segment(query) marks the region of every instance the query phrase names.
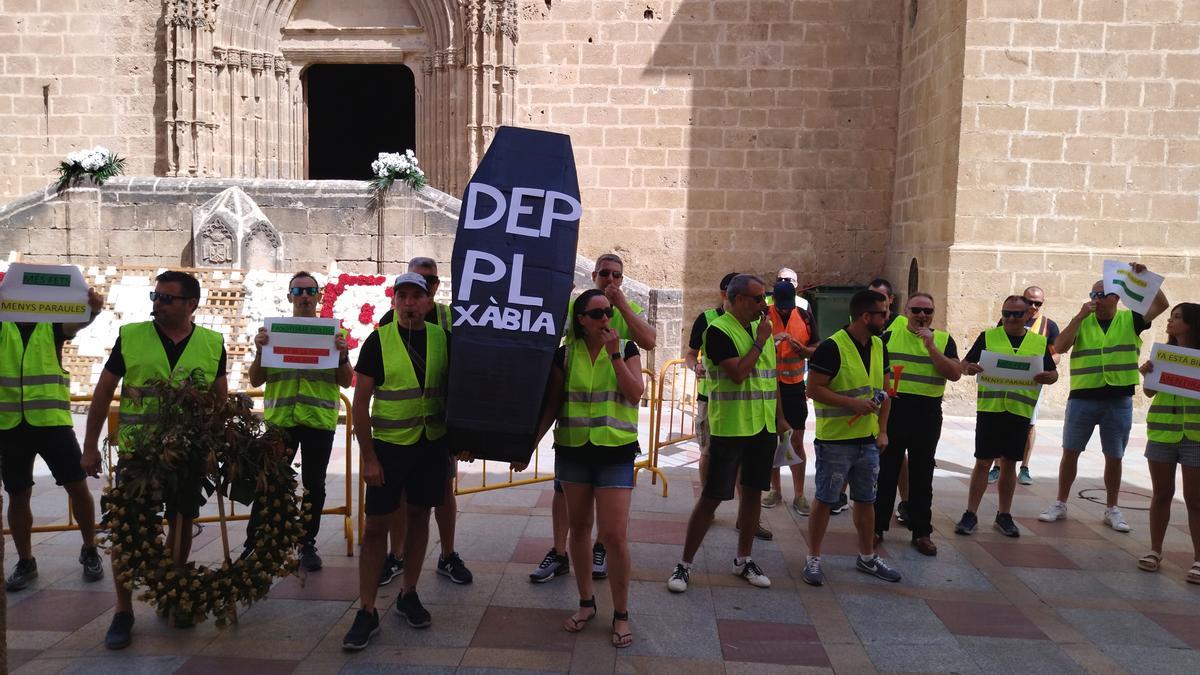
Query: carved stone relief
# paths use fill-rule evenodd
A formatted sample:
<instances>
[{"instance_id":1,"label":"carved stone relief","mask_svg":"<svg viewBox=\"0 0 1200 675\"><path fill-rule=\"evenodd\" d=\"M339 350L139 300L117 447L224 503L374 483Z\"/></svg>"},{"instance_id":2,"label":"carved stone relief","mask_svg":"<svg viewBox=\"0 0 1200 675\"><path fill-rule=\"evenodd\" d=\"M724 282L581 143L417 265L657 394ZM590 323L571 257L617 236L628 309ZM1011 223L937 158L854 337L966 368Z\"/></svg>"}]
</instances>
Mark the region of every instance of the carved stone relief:
<instances>
[{"instance_id":1,"label":"carved stone relief","mask_svg":"<svg viewBox=\"0 0 1200 675\"><path fill-rule=\"evenodd\" d=\"M193 266L281 271L283 262L283 241L278 231L253 200L240 188L230 187L193 210Z\"/></svg>"}]
</instances>

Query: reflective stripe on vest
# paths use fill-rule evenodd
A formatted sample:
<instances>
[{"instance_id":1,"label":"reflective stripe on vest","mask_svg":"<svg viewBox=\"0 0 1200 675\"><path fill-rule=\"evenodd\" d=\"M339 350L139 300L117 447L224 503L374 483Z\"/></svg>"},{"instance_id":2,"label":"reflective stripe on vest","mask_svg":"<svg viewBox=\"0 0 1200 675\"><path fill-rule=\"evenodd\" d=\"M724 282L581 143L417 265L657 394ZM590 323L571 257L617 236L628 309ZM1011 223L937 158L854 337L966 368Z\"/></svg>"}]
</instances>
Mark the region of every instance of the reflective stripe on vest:
<instances>
[{"instance_id":1,"label":"reflective stripe on vest","mask_svg":"<svg viewBox=\"0 0 1200 675\"><path fill-rule=\"evenodd\" d=\"M267 368L264 401L264 420L281 427L303 426L315 429L336 430L340 398L340 390L337 384L336 369L297 369ZM344 338L347 333L343 328L340 332Z\"/></svg>"},{"instance_id":2,"label":"reflective stripe on vest","mask_svg":"<svg viewBox=\"0 0 1200 675\"><path fill-rule=\"evenodd\" d=\"M704 347L707 331L707 327L711 326L714 320L724 312L719 313L717 309L707 309L703 314L706 320L706 327L701 333L701 340L702 344L699 353L698 358L703 359L705 351ZM697 385L698 395L707 397L710 393L714 385L710 378L710 376L706 370L706 375L698 380Z\"/></svg>"},{"instance_id":3,"label":"reflective stripe on vest","mask_svg":"<svg viewBox=\"0 0 1200 675\"><path fill-rule=\"evenodd\" d=\"M442 303L434 303L434 308L437 325L443 329L447 333L451 333L452 321L452 314L450 306Z\"/></svg>"},{"instance_id":4,"label":"reflective stripe on vest","mask_svg":"<svg viewBox=\"0 0 1200 675\"><path fill-rule=\"evenodd\" d=\"M603 349L593 361L585 342L581 338L567 341L565 357L565 398L558 417L554 433L555 444L564 447L579 447L589 444L608 447L624 446L637 441L638 423L638 401L629 402L621 392L612 360ZM628 341L620 340L620 354L624 355Z\"/></svg>"},{"instance_id":5,"label":"reflective stripe on vest","mask_svg":"<svg viewBox=\"0 0 1200 675\"><path fill-rule=\"evenodd\" d=\"M1147 414L1147 437L1150 441L1174 444L1180 443L1185 439L1192 442L1200 442L1200 400L1163 392L1159 392L1154 397Z\"/></svg>"},{"instance_id":6,"label":"reflective stripe on vest","mask_svg":"<svg viewBox=\"0 0 1200 675\"><path fill-rule=\"evenodd\" d=\"M18 324L4 321L0 334L0 429L10 429L18 426L23 419L33 426L39 427L58 426L71 426L69 378L60 363L54 338L53 323L37 323L25 345Z\"/></svg>"},{"instance_id":7,"label":"reflective stripe on vest","mask_svg":"<svg viewBox=\"0 0 1200 675\"><path fill-rule=\"evenodd\" d=\"M1094 312L1081 322L1070 356L1071 390L1096 389L1106 386L1129 386L1138 384L1139 377L1137 360L1141 345L1141 340L1134 330L1133 311L1125 309L1117 311L1107 331L1102 330Z\"/></svg>"},{"instance_id":8,"label":"reflective stripe on vest","mask_svg":"<svg viewBox=\"0 0 1200 675\"><path fill-rule=\"evenodd\" d=\"M876 390L882 390L884 382L883 363L883 343L879 337L871 336L870 361L869 373L865 367L853 337L841 328L830 337L839 349L840 364L838 372L827 385L830 390L841 395L861 399L872 399ZM878 414L862 415L853 426L848 422L856 414L846 408L824 404L814 400L814 411L816 418L816 440L833 441L877 436L879 432Z\"/></svg>"},{"instance_id":9,"label":"reflective stripe on vest","mask_svg":"<svg viewBox=\"0 0 1200 675\"><path fill-rule=\"evenodd\" d=\"M176 382L186 379L195 371L200 371L203 387L209 387L216 378L223 345L222 334L196 325L173 369L170 364L161 339L152 321L122 325L119 331L122 355L125 365L120 405L120 436L124 437L137 425L154 421L158 414L156 397L149 395L151 383L156 380Z\"/></svg>"},{"instance_id":10,"label":"reflective stripe on vest","mask_svg":"<svg viewBox=\"0 0 1200 675\"><path fill-rule=\"evenodd\" d=\"M804 382L806 373L806 359L785 339L775 343L777 363L777 375L780 382L787 384L795 384ZM774 334L785 333L802 345L808 345L811 338L808 326L798 308L793 308L785 325L776 305L771 305L768 311L768 317L772 324Z\"/></svg>"},{"instance_id":11,"label":"reflective stripe on vest","mask_svg":"<svg viewBox=\"0 0 1200 675\"><path fill-rule=\"evenodd\" d=\"M724 375L719 366L705 354L705 368L712 379L713 387L709 395L708 414L711 435L726 437L744 437L756 435L765 429L772 433L776 432L776 393L778 389L775 349L768 348L760 350L754 368L739 385ZM739 358L749 354L756 338L728 311L714 320L712 325L729 337L737 350ZM750 331L757 331L758 321L750 326Z\"/></svg>"},{"instance_id":12,"label":"reflective stripe on vest","mask_svg":"<svg viewBox=\"0 0 1200 675\"><path fill-rule=\"evenodd\" d=\"M1031 419L1038 400L1040 389L1019 391L991 389L980 383L977 386L977 410L981 412L1008 412ZM1014 350L1003 327L994 327L985 332L985 349L994 353L1043 357L1046 351L1048 342L1046 337L1027 330L1019 347Z\"/></svg>"},{"instance_id":13,"label":"reflective stripe on vest","mask_svg":"<svg viewBox=\"0 0 1200 675\"><path fill-rule=\"evenodd\" d=\"M890 331L887 346L889 357L893 365L903 365L904 369L901 374L897 388L899 393L916 395L940 399L944 394L946 381L937 371L923 341L918 336L907 329L907 324L898 331L894 329ZM935 347L943 354L950 337L945 331L933 330Z\"/></svg>"},{"instance_id":14,"label":"reflective stripe on vest","mask_svg":"<svg viewBox=\"0 0 1200 675\"><path fill-rule=\"evenodd\" d=\"M439 326L425 322L426 365L424 386L418 382L408 349L400 336L398 322L391 322L377 328L384 365L384 383L375 390L371 407L372 437L398 445L413 445L420 441L423 433L430 440L436 440L445 435L445 388L448 371L447 335Z\"/></svg>"}]
</instances>

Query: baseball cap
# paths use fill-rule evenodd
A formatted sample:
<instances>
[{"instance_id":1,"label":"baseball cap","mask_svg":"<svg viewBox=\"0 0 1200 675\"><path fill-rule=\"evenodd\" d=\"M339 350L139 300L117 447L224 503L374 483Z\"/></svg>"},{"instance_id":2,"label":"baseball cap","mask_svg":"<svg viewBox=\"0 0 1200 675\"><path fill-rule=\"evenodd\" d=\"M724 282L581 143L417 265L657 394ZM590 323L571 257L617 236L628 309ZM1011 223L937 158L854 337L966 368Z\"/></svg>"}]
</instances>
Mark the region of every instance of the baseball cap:
<instances>
[{"instance_id":1,"label":"baseball cap","mask_svg":"<svg viewBox=\"0 0 1200 675\"><path fill-rule=\"evenodd\" d=\"M719 290L726 291L731 282L735 278L741 274L737 272L730 272L723 277L720 282L719 286Z\"/></svg>"},{"instance_id":2,"label":"baseball cap","mask_svg":"<svg viewBox=\"0 0 1200 675\"><path fill-rule=\"evenodd\" d=\"M417 273L411 272L407 272L397 276L393 285L393 289L403 285L415 285L427 293L428 289L427 283L423 276Z\"/></svg>"},{"instance_id":3,"label":"baseball cap","mask_svg":"<svg viewBox=\"0 0 1200 675\"><path fill-rule=\"evenodd\" d=\"M786 310L795 308L795 295L796 289L790 282L782 281L774 285L773 292L774 304L780 309Z\"/></svg>"}]
</instances>

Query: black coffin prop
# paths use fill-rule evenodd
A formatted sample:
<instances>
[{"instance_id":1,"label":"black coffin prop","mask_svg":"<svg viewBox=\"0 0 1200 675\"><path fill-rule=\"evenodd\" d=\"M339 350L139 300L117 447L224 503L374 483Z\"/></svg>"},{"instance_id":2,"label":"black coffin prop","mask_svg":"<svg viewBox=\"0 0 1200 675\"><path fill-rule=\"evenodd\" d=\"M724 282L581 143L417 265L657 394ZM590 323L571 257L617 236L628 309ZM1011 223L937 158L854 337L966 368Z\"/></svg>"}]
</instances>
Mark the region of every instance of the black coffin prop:
<instances>
[{"instance_id":1,"label":"black coffin prop","mask_svg":"<svg viewBox=\"0 0 1200 675\"><path fill-rule=\"evenodd\" d=\"M581 208L576 170L569 136L512 127L501 127L467 186L463 199L452 257L453 321L447 416L453 451L468 450L483 459L528 462L553 355L565 330L565 317L573 280Z\"/></svg>"}]
</instances>

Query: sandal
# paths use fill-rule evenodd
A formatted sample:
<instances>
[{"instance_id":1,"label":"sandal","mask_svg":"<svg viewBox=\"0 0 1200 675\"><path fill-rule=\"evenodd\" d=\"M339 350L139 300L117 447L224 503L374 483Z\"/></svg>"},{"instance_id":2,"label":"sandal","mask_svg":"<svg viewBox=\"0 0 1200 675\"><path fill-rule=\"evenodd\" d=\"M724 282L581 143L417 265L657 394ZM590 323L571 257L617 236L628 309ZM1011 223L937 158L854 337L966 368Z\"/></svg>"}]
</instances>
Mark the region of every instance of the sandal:
<instances>
[{"instance_id":1,"label":"sandal","mask_svg":"<svg viewBox=\"0 0 1200 675\"><path fill-rule=\"evenodd\" d=\"M578 633L583 630L588 622L597 615L594 595L592 598L587 600L581 599L578 604L582 608L592 608L591 614L583 619L577 619L573 616L569 617L563 624L564 630L571 633Z\"/></svg>"},{"instance_id":2,"label":"sandal","mask_svg":"<svg viewBox=\"0 0 1200 675\"><path fill-rule=\"evenodd\" d=\"M1137 563L1138 568L1144 571L1151 572L1158 572L1163 557L1158 552L1150 551L1139 559Z\"/></svg>"},{"instance_id":3,"label":"sandal","mask_svg":"<svg viewBox=\"0 0 1200 675\"><path fill-rule=\"evenodd\" d=\"M1194 584L1200 584L1200 561L1195 561L1189 570L1186 577L1186 582Z\"/></svg>"},{"instance_id":4,"label":"sandal","mask_svg":"<svg viewBox=\"0 0 1200 675\"><path fill-rule=\"evenodd\" d=\"M611 638L613 646L617 648L626 648L632 645L633 639L632 633L619 633L615 628L616 621L629 621L629 616L628 612L618 612L614 611L613 616L613 629Z\"/></svg>"}]
</instances>

